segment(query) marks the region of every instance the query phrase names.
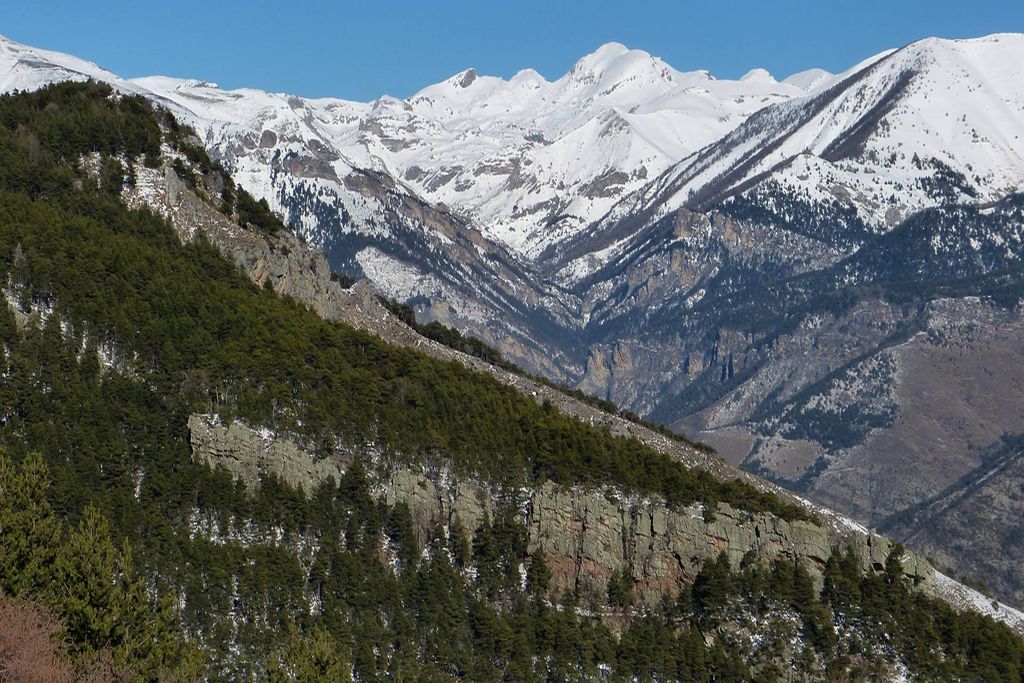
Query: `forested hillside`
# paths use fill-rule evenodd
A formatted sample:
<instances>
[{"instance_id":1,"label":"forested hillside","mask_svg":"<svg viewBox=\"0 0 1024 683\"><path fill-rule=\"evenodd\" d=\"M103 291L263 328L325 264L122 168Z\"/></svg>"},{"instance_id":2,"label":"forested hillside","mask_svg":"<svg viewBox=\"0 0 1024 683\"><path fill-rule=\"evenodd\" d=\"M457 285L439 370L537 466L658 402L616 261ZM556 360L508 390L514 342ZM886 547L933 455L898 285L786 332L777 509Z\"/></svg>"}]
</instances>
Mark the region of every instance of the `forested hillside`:
<instances>
[{"instance_id":1,"label":"forested hillside","mask_svg":"<svg viewBox=\"0 0 1024 683\"><path fill-rule=\"evenodd\" d=\"M977 615L959 613L903 584L897 552L883 571L865 575L836 553L819 592L801 565L713 562L658 610L641 614L629 604L629 580L618 576L599 615L577 608L577 595L550 593L543 552L530 557L515 513L518 491L542 482L604 487L663 498L668 505L721 502L790 519L813 519L807 511L738 481L724 483L631 441L585 425L460 365L439 361L320 318L300 305L254 285L202 239L183 245L167 221L148 211L129 210L119 198L137 163L158 166L171 154L182 176L215 176L223 190L208 200L248 229L270 231L283 227L266 209L226 181L220 170L173 120L144 101L94 84L66 84L0 98L0 277L7 303L0 312L0 590L49 607L67 644L66 657L79 672L106 672L129 679L414 680L553 680L580 679L777 680L789 674L869 679L896 666L927 679L1020 680L1024 645L1007 627ZM186 422L197 411L292 435L320 456L343 450L357 455L340 481L303 493L266 477L256 492L191 460ZM504 512L461 534L436 534L420 549L405 505L386 505L369 493L376 468L399 464L442 464L455 474L484 481L498 493ZM0 641L0 664L11 656Z\"/></svg>"}]
</instances>

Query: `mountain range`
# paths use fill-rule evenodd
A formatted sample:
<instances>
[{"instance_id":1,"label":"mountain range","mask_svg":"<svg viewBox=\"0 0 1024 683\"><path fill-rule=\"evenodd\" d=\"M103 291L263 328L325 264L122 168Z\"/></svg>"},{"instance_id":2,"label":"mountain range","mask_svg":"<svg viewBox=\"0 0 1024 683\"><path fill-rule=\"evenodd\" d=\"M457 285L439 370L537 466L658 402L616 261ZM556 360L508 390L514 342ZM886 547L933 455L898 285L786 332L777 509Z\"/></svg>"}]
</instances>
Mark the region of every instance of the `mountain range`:
<instances>
[{"instance_id":1,"label":"mountain range","mask_svg":"<svg viewBox=\"0 0 1024 683\"><path fill-rule=\"evenodd\" d=\"M209 82L159 77L126 80L79 59L6 41L0 42L0 89L27 90L55 81L97 79L157 102L194 127L201 142L243 188L266 200L305 240L324 250L334 271L369 279L379 292L412 305L419 315L481 338L519 365L707 441L729 460L907 541L957 573L979 577L1004 600L1024 605L1019 503L1024 497L1019 465L1024 424L1024 264L1024 34L1001 34L970 40L927 39L868 58L839 75L813 69L778 81L761 69L732 81L676 70L655 56L606 44L553 82L528 69L505 81L466 70L407 99L384 97L369 103L220 88Z\"/></svg>"}]
</instances>

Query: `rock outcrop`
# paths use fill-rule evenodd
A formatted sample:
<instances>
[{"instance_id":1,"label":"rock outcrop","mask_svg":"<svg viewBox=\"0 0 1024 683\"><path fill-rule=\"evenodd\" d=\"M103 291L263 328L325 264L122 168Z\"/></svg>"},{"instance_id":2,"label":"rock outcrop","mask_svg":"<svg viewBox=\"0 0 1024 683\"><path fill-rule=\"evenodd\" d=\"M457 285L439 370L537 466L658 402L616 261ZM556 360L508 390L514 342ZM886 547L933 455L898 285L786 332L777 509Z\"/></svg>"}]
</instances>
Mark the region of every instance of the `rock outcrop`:
<instances>
[{"instance_id":1,"label":"rock outcrop","mask_svg":"<svg viewBox=\"0 0 1024 683\"><path fill-rule=\"evenodd\" d=\"M289 439L280 439L268 430L255 430L240 422L234 422L224 425L215 416L191 415L188 422L194 459L213 468L222 467L234 478L243 482L250 491L258 489L262 476L273 475L293 488L301 488L308 493L315 491L320 485L331 479L338 483L344 470L344 460L340 458L314 458Z\"/></svg>"},{"instance_id":2,"label":"rock outcrop","mask_svg":"<svg viewBox=\"0 0 1024 683\"><path fill-rule=\"evenodd\" d=\"M184 243L202 237L231 259L257 284L270 286L278 293L302 302L323 318L350 322L345 316L357 308L350 301L353 295L332 279L332 271L323 253L310 247L288 230L269 235L242 228L214 208L183 181L169 164L154 170L137 163L135 167L136 184L125 191L124 199L131 207L145 206L169 219ZM167 148L165 158L174 154Z\"/></svg>"},{"instance_id":3,"label":"rock outcrop","mask_svg":"<svg viewBox=\"0 0 1024 683\"><path fill-rule=\"evenodd\" d=\"M712 513L699 504L674 510L659 500L622 494L616 490L561 486L548 482L525 492L516 513L527 530L529 553L543 552L552 574L551 591L557 596L576 589L584 603L596 608L605 603L608 581L615 571L633 578L635 600L646 606L655 606L665 593L672 594L693 581L704 561L724 552L736 568L744 561L770 561L781 556L804 564L817 579L834 548L853 547L864 570L881 570L893 545L888 539L850 527L844 534L807 521L789 522L769 514L748 512L720 503ZM317 460L287 438L277 438L236 422L226 426L210 416L192 416L189 422L194 459L214 466L221 466L253 488L263 473L272 472L293 486L312 491L331 477L339 480L346 460L341 457ZM405 503L410 511L418 539L424 544L432 530L439 527L450 531L458 524L471 532L496 513L502 497L478 481L461 479L448 472L424 472L398 466L376 476L374 486L379 496L390 504ZM904 571L915 583L928 591L935 574L928 563L909 553L904 558Z\"/></svg>"}]
</instances>

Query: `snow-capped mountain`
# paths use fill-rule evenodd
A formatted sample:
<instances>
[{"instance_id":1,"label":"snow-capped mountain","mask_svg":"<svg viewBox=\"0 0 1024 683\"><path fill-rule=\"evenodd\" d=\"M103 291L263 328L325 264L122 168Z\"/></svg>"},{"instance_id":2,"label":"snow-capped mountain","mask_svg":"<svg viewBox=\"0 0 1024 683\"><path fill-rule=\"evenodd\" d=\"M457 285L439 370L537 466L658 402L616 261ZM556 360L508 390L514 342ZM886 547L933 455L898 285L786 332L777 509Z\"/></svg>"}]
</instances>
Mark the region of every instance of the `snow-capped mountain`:
<instances>
[{"instance_id":1,"label":"snow-capped mountain","mask_svg":"<svg viewBox=\"0 0 1024 683\"><path fill-rule=\"evenodd\" d=\"M587 258L561 274L569 282L588 274L598 264L611 260L638 222L651 224L681 208L704 211L736 195L770 187L774 193L818 204L838 203L854 210L858 219L873 232L884 232L917 210L953 202L988 203L1018 190L1024 182L1024 34L1001 34L973 40L928 39L871 58L836 77L825 79L811 93L759 111L720 139L689 156L619 204L580 237L581 246L558 245L545 256L561 255L560 267L573 258Z\"/></svg>"},{"instance_id":2,"label":"snow-capped mountain","mask_svg":"<svg viewBox=\"0 0 1024 683\"><path fill-rule=\"evenodd\" d=\"M15 42L0 36L0 91L5 92L34 90L48 84L67 81L82 81L90 79L116 84L122 90L136 92L141 90L116 75L92 63L67 54L35 48Z\"/></svg>"},{"instance_id":3,"label":"snow-capped mountain","mask_svg":"<svg viewBox=\"0 0 1024 683\"><path fill-rule=\"evenodd\" d=\"M345 128L345 111L369 112L374 106L340 101L310 101L251 90L226 92L209 83L156 77L129 82L93 64L68 55L32 48L0 37L0 78L5 90L29 90L57 81L94 79L111 84L118 91L141 94L170 109L179 119L195 127L212 154L222 161L240 184L284 215L301 235L326 251L333 269L370 277L379 291L389 296L416 304L422 315L459 327L487 340L509 355L555 377L573 362L552 348L573 301L572 296L552 296L514 252L484 237L476 226L441 206L432 205L378 164L363 166L339 153L331 140L332 125Z\"/></svg>"},{"instance_id":4,"label":"snow-capped mountain","mask_svg":"<svg viewBox=\"0 0 1024 683\"><path fill-rule=\"evenodd\" d=\"M581 231L621 199L679 160L738 125L754 111L825 86L832 76L814 69L777 83L765 70L753 70L738 81L717 80L706 72L681 73L650 54L612 43L581 59L570 72L552 83L528 69L509 80L477 75L472 68L403 100L385 96L369 104L336 99L308 99L247 89L226 91L209 82L159 77L134 79L126 87L145 92L195 127L204 143L244 187L286 216L303 236L326 250L335 269L369 277L384 294L415 304L420 313L480 336L520 363L566 382L581 374L585 353L566 331L580 328L578 297L544 281L533 266L532 257Z\"/></svg>"},{"instance_id":5,"label":"snow-capped mountain","mask_svg":"<svg viewBox=\"0 0 1024 683\"><path fill-rule=\"evenodd\" d=\"M534 70L523 70L509 80L479 75L471 68L403 100L384 96L371 103L329 99L312 100L251 90L224 91L209 83L162 78L137 79L135 83L184 107L211 147L223 149L241 169L243 152L226 149L243 136L257 134L264 148L293 142L305 147L298 154L314 153L342 179L354 168L372 169L389 175L427 201L444 206L477 225L485 236L529 257L600 218L620 197L638 188L682 158L722 136L760 108L799 96L830 82L830 74L817 70L798 74L780 83L763 70L754 70L738 81L717 80L706 71L683 73L647 53L610 42L578 61L569 73L550 83Z\"/></svg>"}]
</instances>

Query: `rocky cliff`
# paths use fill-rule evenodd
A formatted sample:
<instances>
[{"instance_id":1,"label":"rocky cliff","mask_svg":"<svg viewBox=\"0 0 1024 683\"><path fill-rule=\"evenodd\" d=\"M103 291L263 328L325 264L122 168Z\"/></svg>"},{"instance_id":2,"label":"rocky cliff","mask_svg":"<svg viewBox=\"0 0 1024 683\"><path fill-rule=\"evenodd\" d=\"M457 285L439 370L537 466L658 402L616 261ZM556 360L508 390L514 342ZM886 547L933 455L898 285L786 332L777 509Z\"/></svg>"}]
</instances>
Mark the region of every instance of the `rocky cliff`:
<instances>
[{"instance_id":1,"label":"rocky cliff","mask_svg":"<svg viewBox=\"0 0 1024 683\"><path fill-rule=\"evenodd\" d=\"M853 547L864 571L881 570L893 545L888 539L850 526L840 531L806 521L787 522L769 514L745 512L720 503L713 511L697 505L675 510L656 499L624 495L616 490L558 486L550 482L522 493L516 515L527 531L529 552L543 552L552 573L551 592L557 596L576 589L584 604L597 609L606 603L608 581L615 571L633 579L633 597L640 605L655 607L665 593L672 594L693 581L705 561L725 553L734 567L750 561L766 562L781 556L803 563L817 579L830 555L837 548ZM262 475L273 473L290 485L311 492L330 479L338 481L353 453L317 460L292 441L236 422L226 425L213 416L193 415L189 421L193 458L214 467L222 467L249 486L256 487ZM478 481L461 479L446 471L424 472L406 467L375 467L375 491L389 504L405 503L409 507L418 539L423 543L437 526L451 533L457 524L471 532L510 502ZM924 590L930 590L935 576L930 564L909 552L904 559L905 573Z\"/></svg>"}]
</instances>

